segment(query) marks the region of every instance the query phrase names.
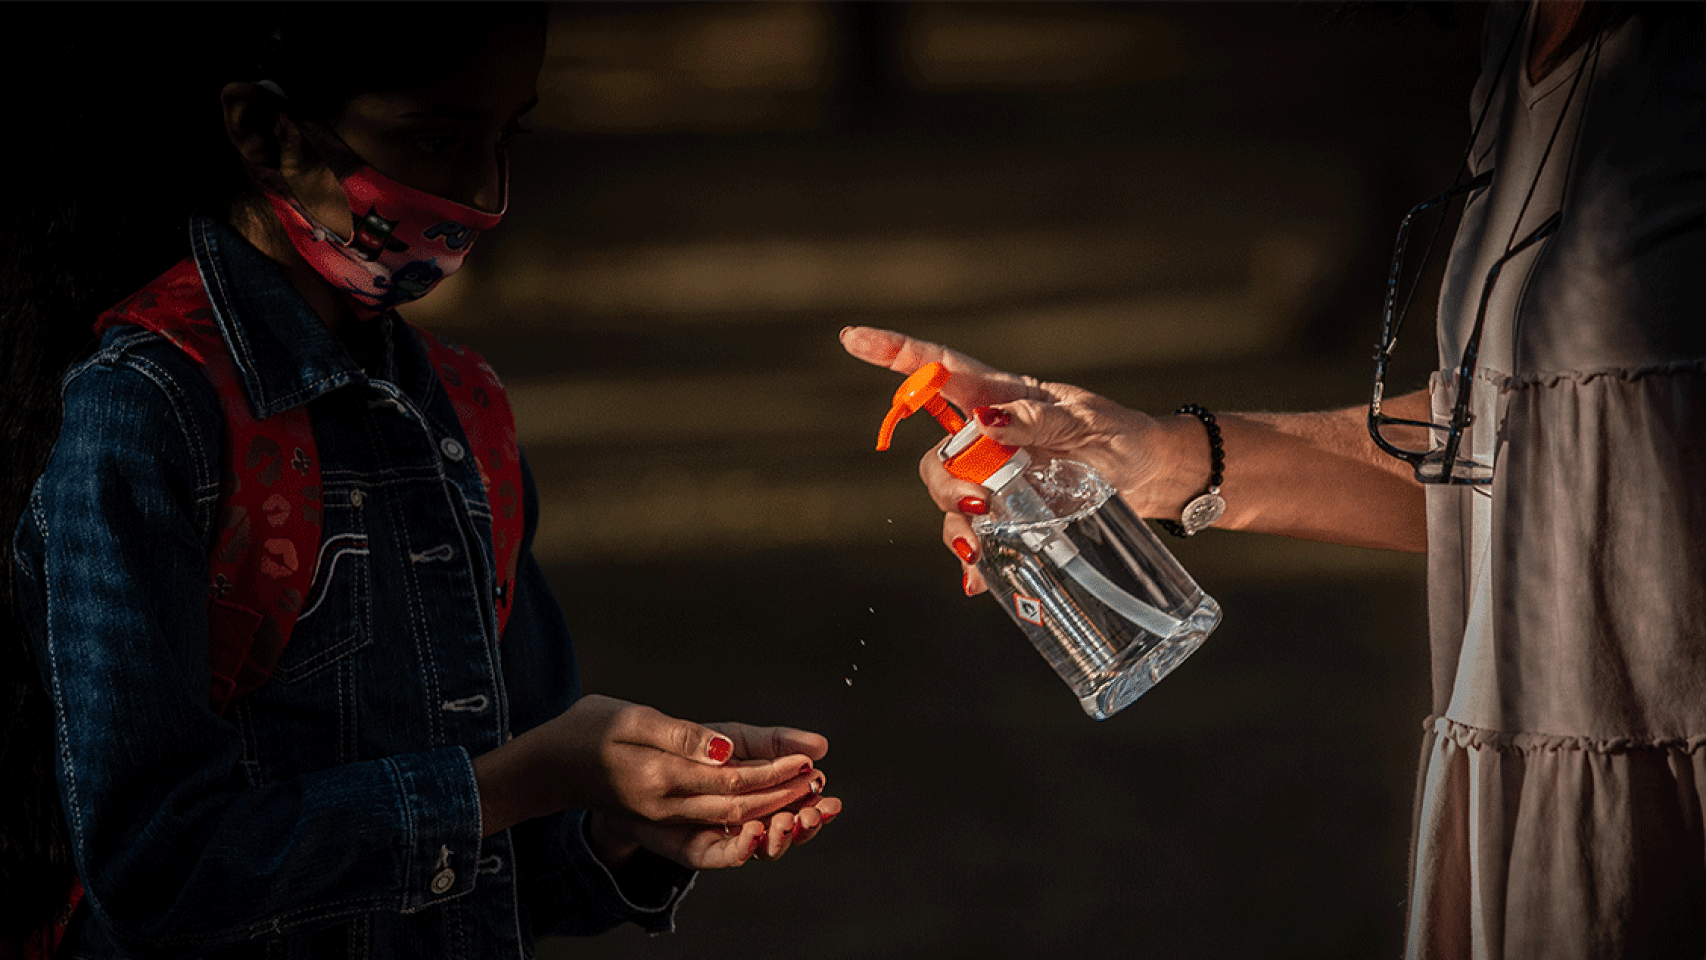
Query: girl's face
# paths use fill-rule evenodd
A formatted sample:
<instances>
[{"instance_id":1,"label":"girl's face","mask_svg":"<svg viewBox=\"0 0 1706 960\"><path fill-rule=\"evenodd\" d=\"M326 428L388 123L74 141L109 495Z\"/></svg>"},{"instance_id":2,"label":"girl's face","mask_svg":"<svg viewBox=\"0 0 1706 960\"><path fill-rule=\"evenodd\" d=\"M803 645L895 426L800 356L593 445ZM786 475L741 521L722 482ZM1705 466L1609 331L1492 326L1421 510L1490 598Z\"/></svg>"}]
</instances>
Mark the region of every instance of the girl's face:
<instances>
[{"instance_id":1,"label":"girl's face","mask_svg":"<svg viewBox=\"0 0 1706 960\"><path fill-rule=\"evenodd\" d=\"M537 101L536 84L544 53L544 33L537 25L517 24L497 28L461 62L448 64L440 80L404 91L360 94L351 100L332 128L361 159L384 175L425 192L494 213L503 206L502 160L508 140L521 129L520 120ZM280 168L298 199L321 224L343 226L351 219L348 203L330 171L298 137L281 149Z\"/></svg>"}]
</instances>

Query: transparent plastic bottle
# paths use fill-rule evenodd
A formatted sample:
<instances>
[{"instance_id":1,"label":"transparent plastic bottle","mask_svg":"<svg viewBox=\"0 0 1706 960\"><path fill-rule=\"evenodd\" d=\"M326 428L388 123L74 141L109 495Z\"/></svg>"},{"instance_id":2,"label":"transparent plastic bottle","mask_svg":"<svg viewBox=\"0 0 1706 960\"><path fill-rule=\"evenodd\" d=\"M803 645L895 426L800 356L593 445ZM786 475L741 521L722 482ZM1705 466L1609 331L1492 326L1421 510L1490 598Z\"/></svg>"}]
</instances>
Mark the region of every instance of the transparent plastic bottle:
<instances>
[{"instance_id":1,"label":"transparent plastic bottle","mask_svg":"<svg viewBox=\"0 0 1706 960\"><path fill-rule=\"evenodd\" d=\"M990 512L973 520L982 548L977 566L992 594L1095 719L1105 720L1150 689L1200 646L1221 620L1221 610L1106 480L1085 464L998 444L969 424L938 395L951 375L937 363L913 373L897 392L877 445L886 450L897 421L923 408L954 435L937 450L949 472L982 485L991 490Z\"/></svg>"}]
</instances>

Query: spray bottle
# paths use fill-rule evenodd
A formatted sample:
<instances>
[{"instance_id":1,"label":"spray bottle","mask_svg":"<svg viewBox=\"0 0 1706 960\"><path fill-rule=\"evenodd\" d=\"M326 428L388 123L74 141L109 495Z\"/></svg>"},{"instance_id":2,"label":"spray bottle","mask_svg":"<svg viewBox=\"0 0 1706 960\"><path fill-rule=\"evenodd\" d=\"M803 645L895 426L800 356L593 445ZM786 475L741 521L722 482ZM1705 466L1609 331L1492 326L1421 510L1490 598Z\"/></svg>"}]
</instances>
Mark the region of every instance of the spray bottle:
<instances>
[{"instance_id":1,"label":"spray bottle","mask_svg":"<svg viewBox=\"0 0 1706 960\"><path fill-rule=\"evenodd\" d=\"M952 436L936 450L950 474L990 489L990 511L972 523L983 547L977 568L995 598L1077 696L1085 712L1097 720L1106 719L1141 696L1196 650L1220 621L1221 610L1104 478L1087 465L997 443L979 432L939 395L952 376L941 364L931 362L903 382L881 429L877 450L887 450L897 422L921 409L931 413Z\"/></svg>"}]
</instances>

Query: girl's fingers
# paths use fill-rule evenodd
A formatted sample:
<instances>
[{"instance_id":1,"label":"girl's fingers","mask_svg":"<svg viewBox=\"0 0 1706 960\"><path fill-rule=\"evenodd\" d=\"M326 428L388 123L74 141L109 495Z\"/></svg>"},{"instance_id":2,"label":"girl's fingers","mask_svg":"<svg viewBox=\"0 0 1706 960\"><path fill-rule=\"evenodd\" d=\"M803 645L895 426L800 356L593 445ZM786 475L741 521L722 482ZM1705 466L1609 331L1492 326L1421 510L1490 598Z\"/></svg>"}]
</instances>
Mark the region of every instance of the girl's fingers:
<instances>
[{"instance_id":1,"label":"girl's fingers","mask_svg":"<svg viewBox=\"0 0 1706 960\"><path fill-rule=\"evenodd\" d=\"M792 849L810 841L842 810L842 803L837 797L815 797L795 809L776 813L769 819L766 840L760 847L759 859L776 860Z\"/></svg>"},{"instance_id":2,"label":"girl's fingers","mask_svg":"<svg viewBox=\"0 0 1706 960\"><path fill-rule=\"evenodd\" d=\"M732 798L777 792L804 793L814 778L822 778L822 773L814 768L811 758L801 753L769 760L737 760L716 768L694 770L684 766L676 768L670 795L680 797L699 795ZM675 759L672 765L681 763Z\"/></svg>"},{"instance_id":3,"label":"girl's fingers","mask_svg":"<svg viewBox=\"0 0 1706 960\"><path fill-rule=\"evenodd\" d=\"M796 833L791 845L796 846L810 841L829 823L839 815L842 809L842 803L838 798L826 797L820 799L811 806L803 809L796 815Z\"/></svg>"},{"instance_id":4,"label":"girl's fingers","mask_svg":"<svg viewBox=\"0 0 1706 960\"><path fill-rule=\"evenodd\" d=\"M730 828L726 833L720 828L699 829L691 832L678 856L671 858L693 869L724 869L740 866L763 851L768 839L765 824L753 821L742 824L739 829Z\"/></svg>"},{"instance_id":5,"label":"girl's fingers","mask_svg":"<svg viewBox=\"0 0 1706 960\"><path fill-rule=\"evenodd\" d=\"M807 766L804 773L776 785L750 790L715 790L678 796L663 803L654 819L669 822L695 822L711 824L733 824L767 816L790 805L821 794L827 779L824 774ZM719 773L734 773L746 767L732 765Z\"/></svg>"},{"instance_id":6,"label":"girl's fingers","mask_svg":"<svg viewBox=\"0 0 1706 960\"><path fill-rule=\"evenodd\" d=\"M772 726L756 726L735 722L717 722L706 725L729 738L733 745L735 758L744 759L766 759L798 754L805 756L814 762L819 761L827 754L829 744L826 738L818 734L790 727Z\"/></svg>"},{"instance_id":7,"label":"girl's fingers","mask_svg":"<svg viewBox=\"0 0 1706 960\"><path fill-rule=\"evenodd\" d=\"M770 817L765 841L759 846L757 855L760 859L773 861L780 858L789 849L795 838L796 827L799 819L793 812L781 811Z\"/></svg>"},{"instance_id":8,"label":"girl's fingers","mask_svg":"<svg viewBox=\"0 0 1706 960\"><path fill-rule=\"evenodd\" d=\"M650 850L692 869L722 869L741 866L753 859L777 860L791 849L811 840L842 811L842 802L837 798L814 796L787 809L734 825L667 824L625 820L618 824L624 835Z\"/></svg>"},{"instance_id":9,"label":"girl's fingers","mask_svg":"<svg viewBox=\"0 0 1706 960\"><path fill-rule=\"evenodd\" d=\"M729 866L740 866L764 850L769 840L769 832L763 823L754 821L742 824L741 830L737 831L732 841L725 843L722 853L727 860Z\"/></svg>"},{"instance_id":10,"label":"girl's fingers","mask_svg":"<svg viewBox=\"0 0 1706 960\"><path fill-rule=\"evenodd\" d=\"M725 763L735 755L733 741L726 735L700 724L671 717L653 708L638 704L625 704L617 712L611 723L610 736L616 741L660 750L697 763L717 766Z\"/></svg>"}]
</instances>

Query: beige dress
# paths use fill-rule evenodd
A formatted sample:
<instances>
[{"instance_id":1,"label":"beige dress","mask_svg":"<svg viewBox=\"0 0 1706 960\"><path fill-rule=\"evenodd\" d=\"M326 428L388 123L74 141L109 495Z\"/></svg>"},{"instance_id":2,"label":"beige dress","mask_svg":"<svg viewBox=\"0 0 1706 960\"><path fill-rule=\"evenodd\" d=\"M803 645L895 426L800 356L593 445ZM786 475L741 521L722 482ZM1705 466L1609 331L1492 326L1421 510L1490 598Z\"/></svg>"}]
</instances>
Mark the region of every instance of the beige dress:
<instances>
[{"instance_id":1,"label":"beige dress","mask_svg":"<svg viewBox=\"0 0 1706 960\"><path fill-rule=\"evenodd\" d=\"M1473 390L1472 442L1480 455L1496 457L1490 488L1433 488L1428 505L1434 706L1423 740L1409 908L1409 956L1548 959L1706 956L1706 862L1702 797L1706 792L1706 10L1679 5L1658 12L1638 11L1604 32L1536 86L1525 77L1526 36L1495 77L1507 40L1528 28L1520 6L1490 12L1483 72L1471 109L1490 103L1489 117L1471 151L1473 171L1496 169L1491 185L1466 206L1441 299L1441 367L1455 369L1491 265L1512 243L1561 208L1558 233L1510 262L1493 290ZM1454 378L1445 372L1434 377L1435 411L1449 407Z\"/></svg>"}]
</instances>

